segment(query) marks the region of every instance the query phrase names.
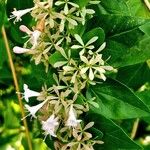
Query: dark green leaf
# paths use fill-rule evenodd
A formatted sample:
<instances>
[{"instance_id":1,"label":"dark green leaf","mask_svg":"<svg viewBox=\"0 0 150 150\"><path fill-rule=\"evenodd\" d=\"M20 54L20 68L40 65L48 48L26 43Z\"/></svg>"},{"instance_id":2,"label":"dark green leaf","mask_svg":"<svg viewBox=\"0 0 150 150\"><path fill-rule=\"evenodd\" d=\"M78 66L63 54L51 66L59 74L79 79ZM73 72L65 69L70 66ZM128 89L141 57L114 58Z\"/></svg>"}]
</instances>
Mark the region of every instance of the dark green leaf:
<instances>
[{"instance_id":1,"label":"dark green leaf","mask_svg":"<svg viewBox=\"0 0 150 150\"><path fill-rule=\"evenodd\" d=\"M98 5L102 6L98 8L102 9L103 7L103 10L109 14L113 14L126 15L130 15L130 12L128 7L124 0L121 1L117 0L109 1L111 0L101 0L100 4Z\"/></svg>"},{"instance_id":2,"label":"dark green leaf","mask_svg":"<svg viewBox=\"0 0 150 150\"><path fill-rule=\"evenodd\" d=\"M121 83L115 80L111 79L107 79L107 81L102 84L100 83L99 85L97 82L96 86L90 86L88 90L89 94L91 94L91 97L96 97L96 99L95 101L99 104L99 108L91 107L91 112L97 113L113 119L121 119L134 118L139 117L148 116L150 112L148 107L140 100L140 98L135 95L128 87Z\"/></svg>"},{"instance_id":3,"label":"dark green leaf","mask_svg":"<svg viewBox=\"0 0 150 150\"><path fill-rule=\"evenodd\" d=\"M110 57L109 63L115 67L121 67L128 66L140 63L147 61L150 57L150 50L149 52L150 46L150 41L149 43L150 37L144 36L140 42L139 42L134 46L130 48L127 47L127 45L124 45L115 41L108 41L107 44L107 48L105 50L105 58L106 56L108 58L110 55L111 59Z\"/></svg>"},{"instance_id":4,"label":"dark green leaf","mask_svg":"<svg viewBox=\"0 0 150 150\"><path fill-rule=\"evenodd\" d=\"M29 73L29 74L22 76L22 81L21 85L25 83L28 85L29 85L30 88L33 89L41 90L41 87L44 86L45 82L47 86L53 86L51 85L55 84L55 79L54 81L53 76L54 70L51 68L50 67L48 73L45 72L45 68L43 64L40 64L35 66L35 65L33 62L29 68L32 71L30 72Z\"/></svg>"},{"instance_id":5,"label":"dark green leaf","mask_svg":"<svg viewBox=\"0 0 150 150\"><path fill-rule=\"evenodd\" d=\"M85 117L89 121L94 121L94 127L101 131L102 131L103 135L102 142L103 140L104 144L98 145L96 145L95 150L141 150L142 148L130 139L124 131L117 125L112 121L98 114L91 114Z\"/></svg>"},{"instance_id":6,"label":"dark green leaf","mask_svg":"<svg viewBox=\"0 0 150 150\"><path fill-rule=\"evenodd\" d=\"M118 72L117 79L128 86L132 88L137 89L141 87L145 82L149 82L150 80L150 69L147 64L148 63L143 63L139 64L133 65L126 67L120 68Z\"/></svg>"},{"instance_id":7,"label":"dark green leaf","mask_svg":"<svg viewBox=\"0 0 150 150\"><path fill-rule=\"evenodd\" d=\"M56 65L54 64L60 61L66 61L66 60L62 55L60 52L57 51L49 57L49 62L52 66Z\"/></svg>"},{"instance_id":8,"label":"dark green leaf","mask_svg":"<svg viewBox=\"0 0 150 150\"><path fill-rule=\"evenodd\" d=\"M5 47L4 40L3 41L2 37L0 37L0 69L2 69L3 65L4 62L7 61L7 57L8 59L6 49Z\"/></svg>"},{"instance_id":9,"label":"dark green leaf","mask_svg":"<svg viewBox=\"0 0 150 150\"><path fill-rule=\"evenodd\" d=\"M83 36L83 40L85 43L89 41L92 37L97 36L98 38L99 39L95 42L94 46L95 45L98 47L99 46L104 42L105 38L105 34L103 29L99 27L97 28L95 28L91 30L90 31L85 33Z\"/></svg>"},{"instance_id":10,"label":"dark green leaf","mask_svg":"<svg viewBox=\"0 0 150 150\"><path fill-rule=\"evenodd\" d=\"M150 14L149 10L145 4L144 1L140 0L127 0L126 3L132 15L134 15L140 17L146 18L150 18Z\"/></svg>"},{"instance_id":11,"label":"dark green leaf","mask_svg":"<svg viewBox=\"0 0 150 150\"><path fill-rule=\"evenodd\" d=\"M5 12L5 0L0 0L0 30L1 32L1 28L4 22Z\"/></svg>"}]
</instances>

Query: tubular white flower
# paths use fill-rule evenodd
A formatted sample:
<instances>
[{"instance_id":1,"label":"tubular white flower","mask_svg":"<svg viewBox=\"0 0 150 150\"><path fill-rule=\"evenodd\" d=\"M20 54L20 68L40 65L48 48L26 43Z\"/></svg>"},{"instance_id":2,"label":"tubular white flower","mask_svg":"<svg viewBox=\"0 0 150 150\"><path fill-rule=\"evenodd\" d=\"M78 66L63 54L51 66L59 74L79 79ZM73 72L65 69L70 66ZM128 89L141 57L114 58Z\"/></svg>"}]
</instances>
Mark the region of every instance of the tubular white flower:
<instances>
[{"instance_id":1,"label":"tubular white flower","mask_svg":"<svg viewBox=\"0 0 150 150\"><path fill-rule=\"evenodd\" d=\"M11 14L9 20L15 18L14 23L17 22L22 21L21 17L26 14L33 10L34 6L33 8L30 8L22 10L18 10L18 12L15 8L13 12L12 13L11 11L12 15Z\"/></svg>"},{"instance_id":2,"label":"tubular white flower","mask_svg":"<svg viewBox=\"0 0 150 150\"><path fill-rule=\"evenodd\" d=\"M30 41L32 44L32 48L30 49L33 49L37 46L39 37L40 37L41 33L41 31L37 30L33 31L33 32L31 36Z\"/></svg>"},{"instance_id":3,"label":"tubular white flower","mask_svg":"<svg viewBox=\"0 0 150 150\"><path fill-rule=\"evenodd\" d=\"M73 109L73 105L70 106L70 107L68 120L66 122L66 126L72 127L76 127L78 124L79 123L83 120L77 120Z\"/></svg>"},{"instance_id":4,"label":"tubular white flower","mask_svg":"<svg viewBox=\"0 0 150 150\"><path fill-rule=\"evenodd\" d=\"M25 48L23 48L16 46L13 48L13 52L17 54L21 54L26 53L32 50L33 49L35 49L38 43L38 40L41 34L41 31L38 30L32 31L25 26L26 25L22 25L19 27L21 31L27 33L28 34L30 38L26 43L30 42L32 45L33 46L29 49Z\"/></svg>"},{"instance_id":5,"label":"tubular white flower","mask_svg":"<svg viewBox=\"0 0 150 150\"><path fill-rule=\"evenodd\" d=\"M29 35L30 39L26 42L30 41L30 42L32 45L31 49L33 49L37 46L39 37L40 37L41 33L41 31L37 30L32 31L24 25L22 25L18 28L23 32L24 32Z\"/></svg>"},{"instance_id":6,"label":"tubular white flower","mask_svg":"<svg viewBox=\"0 0 150 150\"><path fill-rule=\"evenodd\" d=\"M21 25L19 28L21 31L27 33L29 35L33 33L29 28L24 25Z\"/></svg>"},{"instance_id":7,"label":"tubular white flower","mask_svg":"<svg viewBox=\"0 0 150 150\"><path fill-rule=\"evenodd\" d=\"M43 102L39 104L34 106L30 106L26 104L25 103L25 107L29 112L29 113L26 117L31 115L32 117L37 118L35 114L39 111L48 100L47 100L43 101Z\"/></svg>"},{"instance_id":8,"label":"tubular white flower","mask_svg":"<svg viewBox=\"0 0 150 150\"><path fill-rule=\"evenodd\" d=\"M29 89L28 86L29 85L24 84L24 91L23 95L25 95L23 97L25 98L26 102L29 102L29 98L32 97L36 97L40 95L40 93Z\"/></svg>"},{"instance_id":9,"label":"tubular white flower","mask_svg":"<svg viewBox=\"0 0 150 150\"><path fill-rule=\"evenodd\" d=\"M26 53L30 51L30 49L20 47L16 46L13 48L13 52L17 54L21 54Z\"/></svg>"},{"instance_id":10,"label":"tubular white flower","mask_svg":"<svg viewBox=\"0 0 150 150\"><path fill-rule=\"evenodd\" d=\"M48 134L49 134L54 137L56 137L55 131L56 125L57 127L59 123L58 122L58 117L55 118L54 114L52 114L46 121L42 121L42 128L45 132L46 137Z\"/></svg>"}]
</instances>

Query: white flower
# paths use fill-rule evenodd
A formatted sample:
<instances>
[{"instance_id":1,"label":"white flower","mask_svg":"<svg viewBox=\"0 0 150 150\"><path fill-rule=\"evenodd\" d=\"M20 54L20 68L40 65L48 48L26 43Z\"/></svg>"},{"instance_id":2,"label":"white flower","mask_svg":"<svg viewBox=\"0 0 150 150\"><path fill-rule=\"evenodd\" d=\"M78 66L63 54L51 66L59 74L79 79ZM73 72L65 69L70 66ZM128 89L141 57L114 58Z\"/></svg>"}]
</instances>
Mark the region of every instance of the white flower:
<instances>
[{"instance_id":1,"label":"white flower","mask_svg":"<svg viewBox=\"0 0 150 150\"><path fill-rule=\"evenodd\" d=\"M43 101L43 102L39 104L34 106L30 106L26 104L25 103L25 107L29 112L29 113L26 117L31 115L32 117L37 118L35 114L39 111L48 100L47 100Z\"/></svg>"},{"instance_id":2,"label":"white flower","mask_svg":"<svg viewBox=\"0 0 150 150\"><path fill-rule=\"evenodd\" d=\"M30 49L20 47L16 46L13 48L13 52L17 54L19 54L26 53L30 51Z\"/></svg>"},{"instance_id":3,"label":"white flower","mask_svg":"<svg viewBox=\"0 0 150 150\"><path fill-rule=\"evenodd\" d=\"M72 127L76 127L78 124L79 123L83 120L77 120L73 109L73 105L71 105L70 108L69 112L69 116L66 122L66 126Z\"/></svg>"},{"instance_id":4,"label":"white flower","mask_svg":"<svg viewBox=\"0 0 150 150\"><path fill-rule=\"evenodd\" d=\"M45 132L46 137L48 134L49 134L54 137L56 137L55 131L56 125L57 127L59 123L58 122L58 117L55 118L54 114L52 114L46 121L42 121L42 128Z\"/></svg>"},{"instance_id":5,"label":"white flower","mask_svg":"<svg viewBox=\"0 0 150 150\"><path fill-rule=\"evenodd\" d=\"M12 13L11 11L12 15L11 14L9 20L15 18L14 23L17 22L22 21L21 17L26 14L30 12L32 9L33 11L34 6L33 8L30 8L22 10L18 10L18 12L15 8L13 12Z\"/></svg>"},{"instance_id":6,"label":"white flower","mask_svg":"<svg viewBox=\"0 0 150 150\"><path fill-rule=\"evenodd\" d=\"M96 76L105 81L106 79L105 75L104 75L106 72L106 70L110 71L113 70L113 67L109 66L104 66L104 62L102 58L102 54L96 54L96 56L93 55L92 58L89 59L82 55L80 55L81 62L82 60L85 64L85 67L83 64L84 68L83 66L82 69L80 71L81 76L87 72L89 69L89 75L88 75L90 80L92 81L94 78ZM98 72L99 74L96 73Z\"/></svg>"},{"instance_id":7,"label":"white flower","mask_svg":"<svg viewBox=\"0 0 150 150\"><path fill-rule=\"evenodd\" d=\"M97 36L92 37L85 45L81 37L77 34L75 34L74 37L80 44L81 45L74 45L70 47L73 49L83 49L80 51L80 55L82 55L85 51L86 49L90 50L94 49L94 45L90 45L95 42L98 38Z\"/></svg>"},{"instance_id":8,"label":"white flower","mask_svg":"<svg viewBox=\"0 0 150 150\"><path fill-rule=\"evenodd\" d=\"M28 34L30 38L26 43L27 43L29 40L32 45L31 49L35 49L36 45L37 47L39 36L40 38L41 32L42 31L36 30L32 31L25 26L26 25L21 25L20 28L21 31L27 33Z\"/></svg>"},{"instance_id":9,"label":"white flower","mask_svg":"<svg viewBox=\"0 0 150 150\"><path fill-rule=\"evenodd\" d=\"M81 15L82 19L82 24L84 25L86 20L86 16L87 14L92 15L96 12L92 9L86 9L86 7L82 7L82 9L79 9L77 13L76 14L77 16Z\"/></svg>"},{"instance_id":10,"label":"white flower","mask_svg":"<svg viewBox=\"0 0 150 150\"><path fill-rule=\"evenodd\" d=\"M24 84L24 90L23 97L25 98L26 102L29 102L29 98L32 97L36 97L40 95L40 93L29 89L28 86L29 85Z\"/></svg>"},{"instance_id":11,"label":"white flower","mask_svg":"<svg viewBox=\"0 0 150 150\"><path fill-rule=\"evenodd\" d=\"M70 2L68 1L70 0L64 0L62 1L58 1L54 4L57 6L64 5L64 13L67 15L69 11L68 5L70 5L76 8L80 8L79 7L76 3Z\"/></svg>"},{"instance_id":12,"label":"white flower","mask_svg":"<svg viewBox=\"0 0 150 150\"><path fill-rule=\"evenodd\" d=\"M35 49L38 43L38 40L41 34L41 31L38 30L32 31L25 26L23 25L21 25L20 28L20 30L26 33L27 33L30 38L25 44L25 47L27 47L26 46L29 41L32 45L32 47L30 49L26 48L19 47L17 46L14 47L13 50L14 53L19 54L30 52L32 49Z\"/></svg>"}]
</instances>

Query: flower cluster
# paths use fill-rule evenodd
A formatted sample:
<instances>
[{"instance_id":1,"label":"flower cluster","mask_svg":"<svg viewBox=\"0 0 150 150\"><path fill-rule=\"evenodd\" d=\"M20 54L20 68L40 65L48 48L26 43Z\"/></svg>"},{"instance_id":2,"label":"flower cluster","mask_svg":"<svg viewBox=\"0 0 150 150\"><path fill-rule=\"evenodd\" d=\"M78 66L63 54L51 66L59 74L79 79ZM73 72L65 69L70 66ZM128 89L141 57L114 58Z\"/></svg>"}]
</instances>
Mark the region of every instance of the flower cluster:
<instances>
[{"instance_id":1,"label":"flower cluster","mask_svg":"<svg viewBox=\"0 0 150 150\"><path fill-rule=\"evenodd\" d=\"M94 45L98 38L98 36L94 36L86 42L85 42L80 34L71 34L71 32L76 26L85 24L87 18L91 18L95 11L89 8L79 6L79 4L66 0L52 1L54 0L44 0L46 1L34 0L35 4L33 8L22 10L14 10L9 18L11 19L15 18L14 23L20 21L22 16L30 12L37 24L31 31L29 28L24 25L19 26L21 31L27 34L28 39L23 48L16 46L13 49L14 53L18 54L27 53L32 55L32 59L34 59L36 64L43 62L46 67L46 71L48 71L48 67L52 67L56 69L57 73L53 77L56 82L56 84L48 88L43 86L41 92L31 91L25 83L23 97L28 104L30 97L36 97L39 104L32 106L25 104L25 108L30 113L25 117L30 116L36 118L41 122L42 128L44 131L45 138L49 135L55 138L54 145L56 150L59 149L67 150L68 148L72 150L85 150L89 149L92 150L94 144L103 144L103 142L95 139L87 130L95 124L91 122L86 125L81 115L85 114L90 109L89 104L84 98L80 101L83 94L82 91L86 89L87 84L96 84L96 79L100 79L102 81L106 81L106 72L115 70L110 66L103 59L101 52L105 48L106 44L105 41L98 49ZM49 65L49 57L58 51L65 59L64 61L58 61L52 65ZM99 1L89 1L88 6L99 3ZM77 55L77 60L72 55L73 51L76 51Z\"/></svg>"}]
</instances>

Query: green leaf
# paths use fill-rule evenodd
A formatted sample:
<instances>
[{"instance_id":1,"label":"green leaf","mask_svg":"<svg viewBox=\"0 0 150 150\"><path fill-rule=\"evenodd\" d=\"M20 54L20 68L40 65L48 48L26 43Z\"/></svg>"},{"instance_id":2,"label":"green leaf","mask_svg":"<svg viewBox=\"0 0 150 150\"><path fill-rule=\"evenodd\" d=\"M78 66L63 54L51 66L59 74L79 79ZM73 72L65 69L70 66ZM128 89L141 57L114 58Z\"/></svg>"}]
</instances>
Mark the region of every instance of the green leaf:
<instances>
[{"instance_id":1,"label":"green leaf","mask_svg":"<svg viewBox=\"0 0 150 150\"><path fill-rule=\"evenodd\" d=\"M146 91L138 92L137 93L138 95L145 104L150 108L150 90L144 90Z\"/></svg>"},{"instance_id":2,"label":"green leaf","mask_svg":"<svg viewBox=\"0 0 150 150\"><path fill-rule=\"evenodd\" d=\"M140 27L140 30L143 31L146 35L150 36L150 22L149 22L145 24ZM150 13L149 12L149 14L150 14Z\"/></svg>"},{"instance_id":3,"label":"green leaf","mask_svg":"<svg viewBox=\"0 0 150 150\"><path fill-rule=\"evenodd\" d=\"M103 29L99 27L97 28L95 28L91 30L88 32L87 32L83 35L83 39L84 43L86 43L95 36L99 37L98 38L94 45L96 45L98 47L99 46L104 42L105 38L105 34Z\"/></svg>"},{"instance_id":4,"label":"green leaf","mask_svg":"<svg viewBox=\"0 0 150 150\"><path fill-rule=\"evenodd\" d=\"M38 89L36 90L41 90L41 87L46 83L47 86L53 86L51 85L55 84L55 79L54 81L53 76L54 70L51 68L49 68L48 73L45 72L45 68L43 64L35 65L34 63L31 63L30 67L29 65L29 73L27 74L22 76L21 85L23 85L25 83L30 86L30 88L35 90Z\"/></svg>"},{"instance_id":5,"label":"green leaf","mask_svg":"<svg viewBox=\"0 0 150 150\"><path fill-rule=\"evenodd\" d=\"M145 82L150 82L150 69L147 63L142 63L134 65L133 65L126 67L120 68L117 75L117 79L121 82L132 88L136 89L140 88L144 83L145 85Z\"/></svg>"},{"instance_id":6,"label":"green leaf","mask_svg":"<svg viewBox=\"0 0 150 150\"><path fill-rule=\"evenodd\" d=\"M95 101L99 104L99 108L91 107L90 111L96 113L101 114L109 118L116 119L123 119L141 117L148 116L150 112L149 108L142 102L140 98L135 95L128 87L121 83L116 80L110 79L106 79L108 80L102 83L104 84L98 83L97 82L96 86L90 86L88 90L88 91L91 96L91 97L95 97L96 99Z\"/></svg>"},{"instance_id":7,"label":"green leaf","mask_svg":"<svg viewBox=\"0 0 150 150\"><path fill-rule=\"evenodd\" d=\"M0 24L0 30L1 32L1 28L4 22L5 12L5 0L0 0L0 21L1 19Z\"/></svg>"},{"instance_id":8,"label":"green leaf","mask_svg":"<svg viewBox=\"0 0 150 150\"><path fill-rule=\"evenodd\" d=\"M11 105L10 101L8 101L7 106L7 108L4 113L5 122L4 123L6 128L11 129L20 127L20 122L15 113Z\"/></svg>"},{"instance_id":9,"label":"green leaf","mask_svg":"<svg viewBox=\"0 0 150 150\"><path fill-rule=\"evenodd\" d=\"M73 0L74 3L78 4L80 8L85 7L88 3L90 0Z\"/></svg>"},{"instance_id":10,"label":"green leaf","mask_svg":"<svg viewBox=\"0 0 150 150\"><path fill-rule=\"evenodd\" d=\"M110 64L115 67L121 67L128 66L136 64L145 62L146 61L150 58L150 50L149 52L150 46L150 37L144 36L143 39L134 46L130 48L127 47L127 46L114 41L111 41L107 42L107 48L105 50L105 57L107 57L107 58L111 56L110 61L109 59L109 64Z\"/></svg>"},{"instance_id":11,"label":"green leaf","mask_svg":"<svg viewBox=\"0 0 150 150\"><path fill-rule=\"evenodd\" d=\"M126 15L130 15L130 12L128 7L124 0L120 1L116 0L111 1L109 0L101 0L100 5L99 3L99 7L100 11L99 9L100 13L102 9L104 13L104 9L106 13L109 14L113 14Z\"/></svg>"},{"instance_id":12,"label":"green leaf","mask_svg":"<svg viewBox=\"0 0 150 150\"><path fill-rule=\"evenodd\" d=\"M143 92L138 92L136 93L146 105L150 108L150 88L149 90L141 91ZM142 120L143 120L149 124L150 124L150 116L146 117L143 117Z\"/></svg>"},{"instance_id":13,"label":"green leaf","mask_svg":"<svg viewBox=\"0 0 150 150\"><path fill-rule=\"evenodd\" d=\"M141 0L134 0L130 1L132 0L127 0L126 3L132 15L145 18L150 18L150 15L149 10L146 6L144 2Z\"/></svg>"},{"instance_id":14,"label":"green leaf","mask_svg":"<svg viewBox=\"0 0 150 150\"><path fill-rule=\"evenodd\" d=\"M70 32L73 37L75 35L73 34L77 34L81 36L82 36L85 31L85 26L81 24L78 24L78 25L73 28L75 29L70 29L69 32L69 34Z\"/></svg>"},{"instance_id":15,"label":"green leaf","mask_svg":"<svg viewBox=\"0 0 150 150\"><path fill-rule=\"evenodd\" d=\"M102 140L104 143L105 144L97 145L96 144L95 150L100 150L98 149L107 150L141 150L142 148L129 138L125 132L117 125L112 121L98 114L92 113L94 114L87 115L86 118L88 122L90 121L94 121L94 127L101 131L103 133L103 137Z\"/></svg>"},{"instance_id":16,"label":"green leaf","mask_svg":"<svg viewBox=\"0 0 150 150\"><path fill-rule=\"evenodd\" d=\"M57 51L49 57L49 63L54 67L57 62L63 62L67 60L62 56L63 55L59 52Z\"/></svg>"},{"instance_id":17,"label":"green leaf","mask_svg":"<svg viewBox=\"0 0 150 150\"><path fill-rule=\"evenodd\" d=\"M148 59L150 58L150 51L148 50L150 47L148 40L149 42L149 36L145 36L145 31L147 35L149 35L148 30L148 26L150 21L143 18L140 18L136 16L133 16L125 1L119 1L115 0L111 2L108 2L108 0L104 1L102 1L99 6L101 6L97 12L96 16L89 21L88 24L88 28L90 28L90 26L99 27L103 28L106 34L107 42L106 40L107 45L106 49L103 52L106 59L110 57L108 63L114 66L115 67L122 67L144 62ZM105 9L105 14L104 12Z\"/></svg>"},{"instance_id":18,"label":"green leaf","mask_svg":"<svg viewBox=\"0 0 150 150\"><path fill-rule=\"evenodd\" d=\"M89 129L89 130L93 137L97 139L97 140L101 140L103 136L103 133L99 130L96 128L93 127ZM90 121L90 120L89 119L89 121Z\"/></svg>"},{"instance_id":19,"label":"green leaf","mask_svg":"<svg viewBox=\"0 0 150 150\"><path fill-rule=\"evenodd\" d=\"M105 33L107 38L108 36L109 40L114 40L120 42L124 43L122 44L132 45L142 37L143 33L138 27L139 27L144 24L148 22L147 20L140 18L130 16L126 16L110 14L105 15L101 14L100 15L93 18L89 22L88 26L93 26L92 22L95 22L94 26L98 26L104 29ZM135 34L135 32L138 35L137 37ZM124 38L126 39L123 39Z\"/></svg>"},{"instance_id":20,"label":"green leaf","mask_svg":"<svg viewBox=\"0 0 150 150\"><path fill-rule=\"evenodd\" d=\"M5 62L6 62L8 57L7 58L7 54L4 42L1 36L0 38L0 69L2 69L4 61Z\"/></svg>"}]
</instances>

